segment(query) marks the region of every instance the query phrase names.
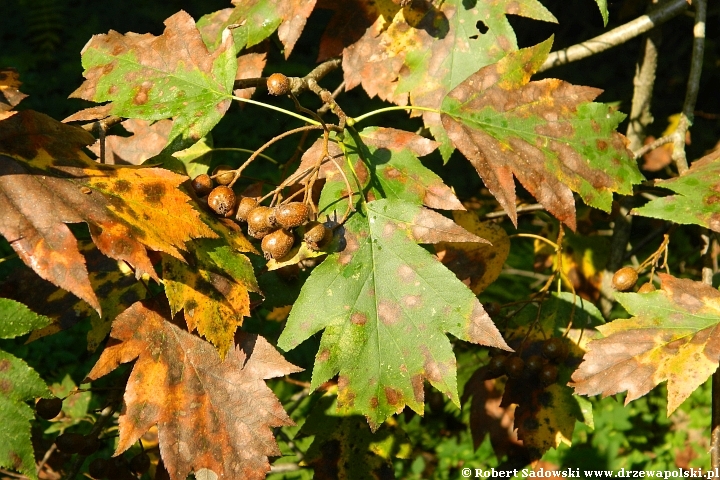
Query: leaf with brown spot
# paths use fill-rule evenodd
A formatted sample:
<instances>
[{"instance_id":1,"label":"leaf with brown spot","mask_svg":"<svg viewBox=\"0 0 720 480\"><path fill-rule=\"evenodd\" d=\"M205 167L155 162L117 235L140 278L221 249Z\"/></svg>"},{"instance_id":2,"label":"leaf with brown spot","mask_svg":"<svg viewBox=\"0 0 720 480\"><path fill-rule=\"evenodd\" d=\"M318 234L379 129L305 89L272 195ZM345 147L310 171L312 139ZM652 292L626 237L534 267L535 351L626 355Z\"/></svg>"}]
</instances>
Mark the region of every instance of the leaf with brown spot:
<instances>
[{"instance_id":1,"label":"leaf with brown spot","mask_svg":"<svg viewBox=\"0 0 720 480\"><path fill-rule=\"evenodd\" d=\"M237 342L223 362L213 346L168 322L165 316L138 302L116 319L110 336L114 339L106 348L88 376L88 382L108 374L121 364L135 361L124 395L125 406L119 420L119 439L115 454L125 452L152 426L157 423L160 449L166 467L172 480L185 479L188 474L206 468L225 478L264 479L270 468L267 456L279 456L280 452L273 438L272 428L294 424L263 380L302 370L287 362L262 336L240 333Z\"/></svg>"},{"instance_id":2,"label":"leaf with brown spot","mask_svg":"<svg viewBox=\"0 0 720 480\"><path fill-rule=\"evenodd\" d=\"M173 117L172 128L168 136L168 142L176 150L187 148L208 133L220 120L230 105L237 66L232 36L226 33L220 45L211 52L206 47L192 18L183 10L165 20L166 29L161 36L130 34L123 35L112 30L107 34L94 36L81 52L86 81L70 96L96 102L112 102L97 111L97 118L109 115L155 121ZM64 120L73 121L88 117L82 111Z\"/></svg>"},{"instance_id":3,"label":"leaf with brown spot","mask_svg":"<svg viewBox=\"0 0 720 480\"><path fill-rule=\"evenodd\" d=\"M200 216L189 203L190 198L177 187L187 178L159 168L121 167L99 164L88 158L80 149L93 141L92 136L81 129L63 124L36 112L23 110L0 122L0 209L4 214L0 219L0 233L7 238L22 260L39 275L89 303L94 309L99 310L100 306L89 280L84 258L79 252L77 242L65 223L88 223L92 239L102 253L117 260L126 261L136 269L137 275L146 274L158 279L145 248L165 252L180 259L186 242L194 238L218 236L200 220Z\"/></svg>"},{"instance_id":4,"label":"leaf with brown spot","mask_svg":"<svg viewBox=\"0 0 720 480\"><path fill-rule=\"evenodd\" d=\"M222 43L222 32L229 25L238 25L231 30L234 40L234 47L236 53L246 47L250 47L259 43L269 37L273 32L278 31L278 37L285 48L285 58L289 57L307 21L315 6L316 0L275 0L271 2L260 0L233 0L234 8L225 9L203 16L197 24L204 41L212 51Z\"/></svg>"},{"instance_id":5,"label":"leaf with brown spot","mask_svg":"<svg viewBox=\"0 0 720 480\"><path fill-rule=\"evenodd\" d=\"M442 242L435 245L436 254L440 260L444 264L464 283L477 295L497 279L501 272L510 251L510 240L504 229L496 223L486 221L482 223L475 212L456 212L452 213L455 222L470 232L486 240L488 242L476 243L452 243Z\"/></svg>"},{"instance_id":6,"label":"leaf with brown spot","mask_svg":"<svg viewBox=\"0 0 720 480\"><path fill-rule=\"evenodd\" d=\"M611 208L613 192L631 194L633 185L643 180L631 152L625 147L625 138L614 130L625 116L608 105L591 102L601 91L593 88L574 86L556 79L529 82L530 76L540 67L550 51L552 38L536 46L511 53L497 63L486 67L469 77L448 94L441 106L443 124L452 142L471 162L490 191L517 225L515 178L551 213L574 231L576 226L574 191L589 205L607 211Z\"/></svg>"},{"instance_id":7,"label":"leaf with brown spot","mask_svg":"<svg viewBox=\"0 0 720 480\"><path fill-rule=\"evenodd\" d=\"M168 138L172 125L172 120L161 120L154 123L138 119L130 119L122 122L122 126L129 132L134 134L129 137L114 135L108 135L106 138L105 163L110 164L140 165L146 160L159 154L167 144ZM99 157L100 153L100 143L98 141L88 148Z\"/></svg>"},{"instance_id":8,"label":"leaf with brown spot","mask_svg":"<svg viewBox=\"0 0 720 480\"><path fill-rule=\"evenodd\" d=\"M224 358L232 347L236 330L243 322L243 317L250 316L250 303L249 292L259 292L250 260L246 256L235 251L222 240L203 239L189 244L188 264L167 255L163 257L163 280L165 287L165 293L170 303L172 315L184 309L184 315L189 331L195 330L217 347L221 357Z\"/></svg>"},{"instance_id":9,"label":"leaf with brown spot","mask_svg":"<svg viewBox=\"0 0 720 480\"><path fill-rule=\"evenodd\" d=\"M672 190L676 194L665 197L654 199L643 206L632 210L630 214L668 220L681 224L694 224L703 226L720 233L720 150L716 150L693 163L688 171L681 176L665 180L656 180L655 185Z\"/></svg>"},{"instance_id":10,"label":"leaf with brown spot","mask_svg":"<svg viewBox=\"0 0 720 480\"><path fill-rule=\"evenodd\" d=\"M389 422L373 433L370 429L365 418L359 415L341 416L337 411L337 388L334 387L316 402L297 436L314 436L313 442L308 448L303 461L313 468L314 474L313 478L317 480L335 480L341 478L354 479L383 480L395 477L391 462L396 458L409 458L411 446L405 433L396 422Z\"/></svg>"},{"instance_id":11,"label":"leaf with brown spot","mask_svg":"<svg viewBox=\"0 0 720 480\"><path fill-rule=\"evenodd\" d=\"M575 393L582 395L610 395L626 391L625 404L646 394L659 383L667 380L668 399L667 410L668 416L717 369L720 356L720 343L717 326L720 321L720 291L701 282L678 278L665 274L659 274L662 283L661 290L643 294L631 293L616 293L616 298L633 317L626 319L618 319L597 328L604 337L590 342L583 362L572 377Z\"/></svg>"},{"instance_id":12,"label":"leaf with brown spot","mask_svg":"<svg viewBox=\"0 0 720 480\"><path fill-rule=\"evenodd\" d=\"M19 81L19 74L16 69L12 68L4 67L0 69L0 113L10 111L22 101L27 95L19 91L19 87L23 83Z\"/></svg>"},{"instance_id":13,"label":"leaf with brown spot","mask_svg":"<svg viewBox=\"0 0 720 480\"><path fill-rule=\"evenodd\" d=\"M409 104L439 110L445 95L479 69L496 62L518 48L515 34L507 18L508 13L538 20L556 22L555 17L536 0L517 1L511 0L484 1L450 0L439 2L415 1L401 9L389 0L384 1L395 9L387 8L372 17L372 23L359 40L343 50L343 67L347 89L361 84L368 94L402 105ZM422 112L425 124L441 144L440 150L444 159L448 159L453 149L436 112Z\"/></svg>"},{"instance_id":14,"label":"leaf with brown spot","mask_svg":"<svg viewBox=\"0 0 720 480\"><path fill-rule=\"evenodd\" d=\"M238 57L238 67L235 80L260 77L266 64L266 53L248 53ZM255 88L249 88L245 89L239 89L234 91L234 95L247 99L251 97L255 90Z\"/></svg>"}]
</instances>

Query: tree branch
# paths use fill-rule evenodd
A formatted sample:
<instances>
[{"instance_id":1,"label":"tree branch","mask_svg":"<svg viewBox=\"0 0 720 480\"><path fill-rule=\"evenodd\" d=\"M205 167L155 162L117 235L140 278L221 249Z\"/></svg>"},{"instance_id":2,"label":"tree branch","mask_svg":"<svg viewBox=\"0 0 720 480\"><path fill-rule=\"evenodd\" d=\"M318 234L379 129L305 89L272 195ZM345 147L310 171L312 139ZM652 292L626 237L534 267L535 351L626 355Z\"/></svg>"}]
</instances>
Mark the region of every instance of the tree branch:
<instances>
[{"instance_id":1,"label":"tree branch","mask_svg":"<svg viewBox=\"0 0 720 480\"><path fill-rule=\"evenodd\" d=\"M599 36L584 42L550 54L538 71L541 72L557 66L576 61L601 52L626 42L631 39L646 32L670 19L684 11L688 6L688 0L670 0L648 13L636 19Z\"/></svg>"}]
</instances>

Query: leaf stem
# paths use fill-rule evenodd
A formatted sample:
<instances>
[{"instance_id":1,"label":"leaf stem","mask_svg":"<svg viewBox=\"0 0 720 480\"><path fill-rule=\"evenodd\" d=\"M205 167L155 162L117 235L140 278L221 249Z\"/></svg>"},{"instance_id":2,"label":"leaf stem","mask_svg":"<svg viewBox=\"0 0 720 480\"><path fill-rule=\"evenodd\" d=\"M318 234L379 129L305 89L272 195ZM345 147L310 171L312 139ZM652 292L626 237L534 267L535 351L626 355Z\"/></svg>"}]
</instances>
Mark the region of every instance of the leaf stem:
<instances>
[{"instance_id":1,"label":"leaf stem","mask_svg":"<svg viewBox=\"0 0 720 480\"><path fill-rule=\"evenodd\" d=\"M318 126L322 125L317 121L309 118L294 112L272 105L250 99L246 99L241 97L231 96L236 101L248 103L266 108L280 112L299 119L312 125Z\"/></svg>"},{"instance_id":2,"label":"leaf stem","mask_svg":"<svg viewBox=\"0 0 720 480\"><path fill-rule=\"evenodd\" d=\"M554 242L544 237L538 235L525 233L520 233L516 234L510 235L510 238L517 237L533 238L544 242L549 244L550 245L557 251L561 248Z\"/></svg>"},{"instance_id":3,"label":"leaf stem","mask_svg":"<svg viewBox=\"0 0 720 480\"><path fill-rule=\"evenodd\" d=\"M355 118L349 117L347 119L347 123L351 126L369 117L377 114L384 113L389 111L402 110L414 110L427 111L435 113L441 113L441 111L433 108L416 106L390 106L392 107L387 107L368 112Z\"/></svg>"},{"instance_id":4,"label":"leaf stem","mask_svg":"<svg viewBox=\"0 0 720 480\"><path fill-rule=\"evenodd\" d=\"M211 152L218 151L233 151L246 153L250 153L250 154L254 153L254 150L236 147L224 147L220 148L213 148L210 150ZM263 154L259 154L258 156L263 158L275 164L279 163L278 161L267 155Z\"/></svg>"}]
</instances>

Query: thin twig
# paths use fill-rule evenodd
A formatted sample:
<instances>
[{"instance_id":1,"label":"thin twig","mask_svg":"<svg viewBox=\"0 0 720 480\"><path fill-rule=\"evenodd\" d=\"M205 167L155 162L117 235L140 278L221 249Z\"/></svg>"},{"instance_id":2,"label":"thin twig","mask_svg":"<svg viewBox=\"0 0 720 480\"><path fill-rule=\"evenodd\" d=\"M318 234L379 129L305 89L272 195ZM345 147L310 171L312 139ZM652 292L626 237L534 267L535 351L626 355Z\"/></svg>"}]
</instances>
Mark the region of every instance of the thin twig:
<instances>
[{"instance_id":1,"label":"thin twig","mask_svg":"<svg viewBox=\"0 0 720 480\"><path fill-rule=\"evenodd\" d=\"M516 208L516 212L519 214L520 213L544 210L543 206L539 204L535 204ZM504 210L501 211L491 212L486 214L484 217L487 219L500 218L509 214Z\"/></svg>"},{"instance_id":2,"label":"thin twig","mask_svg":"<svg viewBox=\"0 0 720 480\"><path fill-rule=\"evenodd\" d=\"M295 77L291 78L291 92L296 95L310 88L310 80L317 82L329 73L340 67L342 60L339 58L333 58L324 62L319 65L304 77L300 78Z\"/></svg>"},{"instance_id":3,"label":"thin twig","mask_svg":"<svg viewBox=\"0 0 720 480\"><path fill-rule=\"evenodd\" d=\"M538 71L541 72L557 66L576 61L585 58L626 42L631 39L648 31L654 27L665 22L684 11L688 6L687 0L669 0L645 15L592 39L559 51L551 53Z\"/></svg>"},{"instance_id":4,"label":"thin twig","mask_svg":"<svg viewBox=\"0 0 720 480\"><path fill-rule=\"evenodd\" d=\"M42 470L52 454L54 453L57 447L55 443L54 442L46 452L41 460L36 467L36 473L38 473Z\"/></svg>"},{"instance_id":5,"label":"thin twig","mask_svg":"<svg viewBox=\"0 0 720 480\"><path fill-rule=\"evenodd\" d=\"M646 145L639 149L633 152L635 159L639 158L643 156L649 152L666 144L674 142L674 134L673 134L657 139L651 143Z\"/></svg>"}]
</instances>

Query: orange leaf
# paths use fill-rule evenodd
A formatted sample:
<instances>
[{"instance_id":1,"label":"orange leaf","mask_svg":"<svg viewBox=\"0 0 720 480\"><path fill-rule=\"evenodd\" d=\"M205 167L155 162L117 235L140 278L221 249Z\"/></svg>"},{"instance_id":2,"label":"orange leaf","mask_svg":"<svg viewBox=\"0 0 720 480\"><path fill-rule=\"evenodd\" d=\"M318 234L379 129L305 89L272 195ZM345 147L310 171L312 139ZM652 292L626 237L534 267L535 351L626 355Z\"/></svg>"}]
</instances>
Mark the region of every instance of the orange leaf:
<instances>
[{"instance_id":1,"label":"orange leaf","mask_svg":"<svg viewBox=\"0 0 720 480\"><path fill-rule=\"evenodd\" d=\"M119 420L119 440L115 455L125 452L153 425L158 424L160 452L171 479L185 479L190 472L208 468L220 477L239 479L263 479L270 468L267 456L281 455L270 428L293 425L277 399L262 380L281 376L302 370L288 362L262 337L250 334L239 334L238 343L223 362L210 344L180 329L165 319L163 315L138 302L118 317L112 326L111 337L118 340L110 343L88 376L88 382L111 372L121 364L137 360L128 381L124 398L125 406Z\"/></svg>"}]
</instances>

